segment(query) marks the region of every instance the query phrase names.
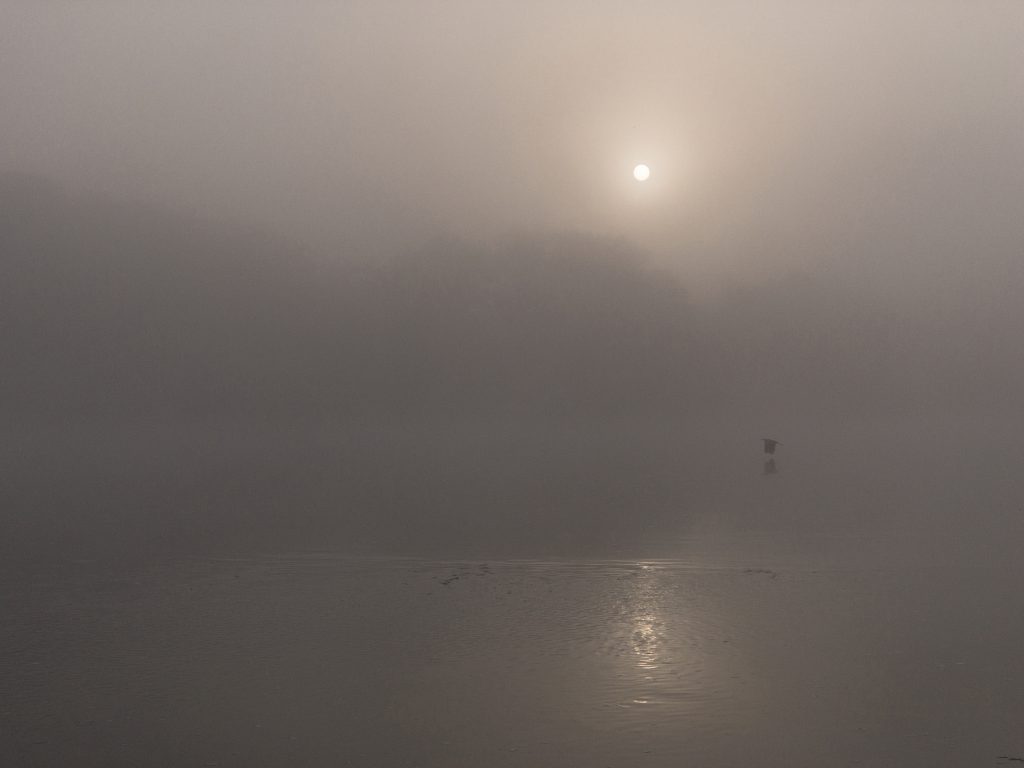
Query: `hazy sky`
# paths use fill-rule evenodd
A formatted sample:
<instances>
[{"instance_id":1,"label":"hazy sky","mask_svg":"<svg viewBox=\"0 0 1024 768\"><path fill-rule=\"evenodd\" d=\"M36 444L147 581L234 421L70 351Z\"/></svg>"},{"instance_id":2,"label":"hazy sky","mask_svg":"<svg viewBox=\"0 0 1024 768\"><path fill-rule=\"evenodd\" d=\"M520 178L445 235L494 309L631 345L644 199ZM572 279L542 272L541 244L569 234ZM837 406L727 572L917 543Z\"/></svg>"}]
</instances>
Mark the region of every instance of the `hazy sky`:
<instances>
[{"instance_id":1,"label":"hazy sky","mask_svg":"<svg viewBox=\"0 0 1024 768\"><path fill-rule=\"evenodd\" d=\"M719 276L756 275L786 265L838 266L885 280L911 270L966 271L964 261L1019 253L1019 204L1024 191L1024 3L1010 2L444 2L70 1L0 0L0 167L48 176L76 188L167 203L220 218L257 221L323 250L390 251L442 232L472 239L551 229L626 237L687 272ZM651 165L652 179L641 186L629 174L637 161Z\"/></svg>"},{"instance_id":2,"label":"hazy sky","mask_svg":"<svg viewBox=\"0 0 1024 768\"><path fill-rule=\"evenodd\" d=\"M760 436L780 438L783 475L807 480L793 504L843 520L919 510L931 530L990 530L961 522L978 510L1020 517L1024 381L1024 0L943 2L587 1L0 0L0 419L21 431L0 449L6 504L0 515L7 552L32 557L58 539L78 558L86 528L99 551L134 541L236 546L238 540L363 543L369 550L426 542L577 541L580 530L611 543L625 530L676 531L619 515L625 508L677 521L681 503L696 516L760 508L760 469ZM689 279L685 284L643 267L647 253ZM642 185L630 173L642 161L653 171Z\"/></svg>"}]
</instances>

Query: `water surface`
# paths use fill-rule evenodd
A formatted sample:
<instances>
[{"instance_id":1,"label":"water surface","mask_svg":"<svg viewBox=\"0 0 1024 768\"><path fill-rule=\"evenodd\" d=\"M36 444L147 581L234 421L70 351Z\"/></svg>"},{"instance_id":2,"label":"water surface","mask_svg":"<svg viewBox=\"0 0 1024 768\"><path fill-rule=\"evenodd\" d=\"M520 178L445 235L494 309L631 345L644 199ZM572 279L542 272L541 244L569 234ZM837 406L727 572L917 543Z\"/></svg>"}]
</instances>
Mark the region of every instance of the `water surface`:
<instances>
[{"instance_id":1,"label":"water surface","mask_svg":"<svg viewBox=\"0 0 1024 768\"><path fill-rule=\"evenodd\" d=\"M86 561L3 589L0 758L6 765L114 765L677 766L820 766L1011 765L1010 757L1024 757L1024 620L1019 569L1013 563L930 563L830 558L829 540L762 540L755 534L692 543L685 557L655 560L461 560L349 557L328 553L176 560L124 575ZM842 550L871 552L873 543L842 541Z\"/></svg>"}]
</instances>

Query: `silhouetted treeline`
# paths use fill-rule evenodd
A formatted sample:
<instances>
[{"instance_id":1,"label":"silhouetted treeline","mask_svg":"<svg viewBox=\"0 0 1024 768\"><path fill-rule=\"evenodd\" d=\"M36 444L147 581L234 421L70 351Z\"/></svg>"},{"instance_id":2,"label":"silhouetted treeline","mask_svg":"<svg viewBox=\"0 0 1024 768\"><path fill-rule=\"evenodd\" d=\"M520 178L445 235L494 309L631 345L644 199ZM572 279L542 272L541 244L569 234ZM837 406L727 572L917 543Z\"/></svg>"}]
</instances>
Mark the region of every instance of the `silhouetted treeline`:
<instances>
[{"instance_id":1,"label":"silhouetted treeline","mask_svg":"<svg viewBox=\"0 0 1024 768\"><path fill-rule=\"evenodd\" d=\"M72 199L32 179L8 175L0 184L0 296L4 368L0 409L17 418L257 418L532 416L543 418L705 414L714 409L826 409L840 415L964 402L1007 396L1021 383L1020 367L1009 349L991 341L1006 337L1017 316L1004 318L1005 329L964 324L932 327L876 294L818 276L787 276L772 284L735 290L718 301L694 305L680 281L650 267L624 243L572 236L520 238L490 248L438 240L388 263L367 263L348 253L332 261L316 259L289 244L137 206Z\"/></svg>"}]
</instances>

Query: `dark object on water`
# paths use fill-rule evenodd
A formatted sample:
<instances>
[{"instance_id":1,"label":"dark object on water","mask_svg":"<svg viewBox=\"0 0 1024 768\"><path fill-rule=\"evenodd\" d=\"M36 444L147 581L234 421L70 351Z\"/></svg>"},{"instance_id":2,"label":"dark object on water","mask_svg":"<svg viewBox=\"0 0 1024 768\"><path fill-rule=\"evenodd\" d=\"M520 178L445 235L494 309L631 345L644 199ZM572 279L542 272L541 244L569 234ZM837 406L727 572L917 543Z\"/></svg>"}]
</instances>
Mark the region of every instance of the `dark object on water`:
<instances>
[{"instance_id":1,"label":"dark object on water","mask_svg":"<svg viewBox=\"0 0 1024 768\"><path fill-rule=\"evenodd\" d=\"M777 474L778 470L775 461L774 456L776 447L782 444L778 441L770 438L762 438L765 457L763 472L764 475L772 475Z\"/></svg>"}]
</instances>

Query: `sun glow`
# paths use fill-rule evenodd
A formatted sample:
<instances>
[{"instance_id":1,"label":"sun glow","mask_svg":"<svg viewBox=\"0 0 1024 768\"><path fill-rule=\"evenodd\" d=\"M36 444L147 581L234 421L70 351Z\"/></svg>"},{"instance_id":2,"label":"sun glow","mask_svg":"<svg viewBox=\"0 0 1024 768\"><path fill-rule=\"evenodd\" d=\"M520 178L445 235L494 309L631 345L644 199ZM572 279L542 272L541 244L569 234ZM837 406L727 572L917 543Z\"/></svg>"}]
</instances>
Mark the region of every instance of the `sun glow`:
<instances>
[{"instance_id":1,"label":"sun glow","mask_svg":"<svg viewBox=\"0 0 1024 768\"><path fill-rule=\"evenodd\" d=\"M645 164L637 164L633 170L633 177L638 181L646 181L650 175L650 168Z\"/></svg>"}]
</instances>

